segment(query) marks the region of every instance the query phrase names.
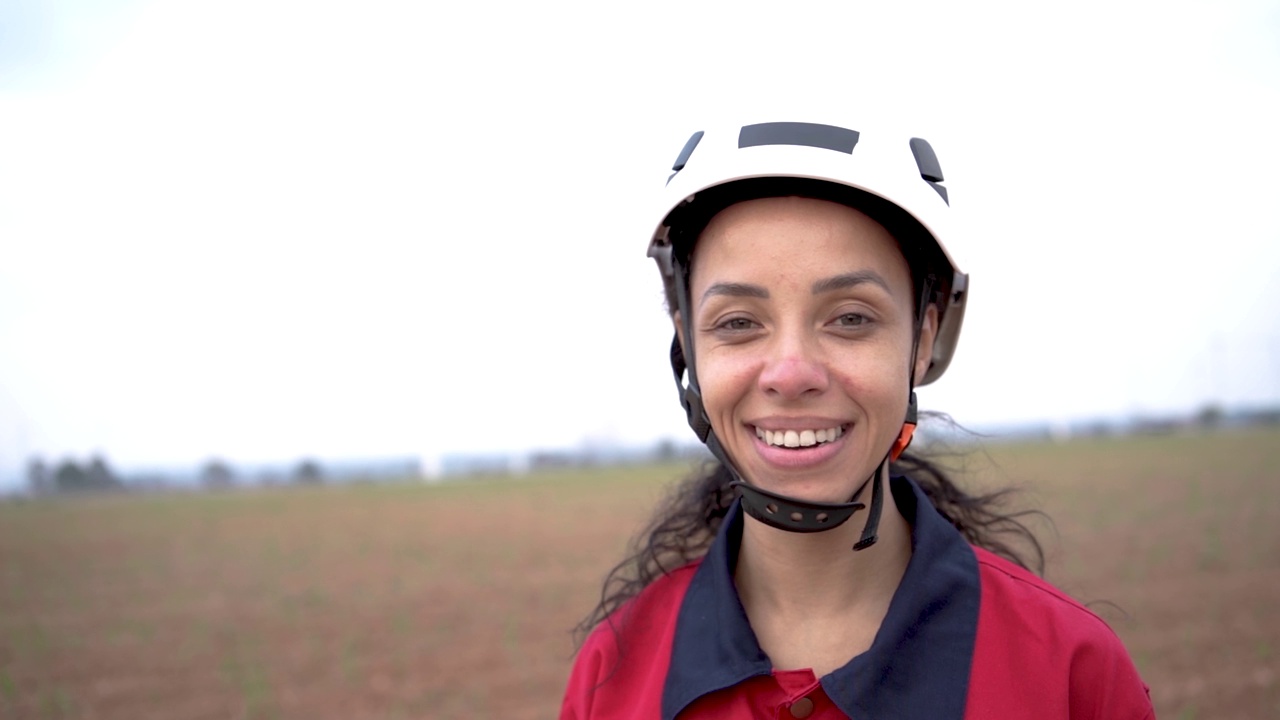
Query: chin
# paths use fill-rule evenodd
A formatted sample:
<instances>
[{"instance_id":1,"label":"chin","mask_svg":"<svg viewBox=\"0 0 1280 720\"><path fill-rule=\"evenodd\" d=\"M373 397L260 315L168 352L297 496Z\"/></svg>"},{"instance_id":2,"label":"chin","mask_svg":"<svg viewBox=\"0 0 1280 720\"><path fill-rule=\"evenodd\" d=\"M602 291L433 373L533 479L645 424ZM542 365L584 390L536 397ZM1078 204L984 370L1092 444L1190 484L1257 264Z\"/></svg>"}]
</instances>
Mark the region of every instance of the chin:
<instances>
[{"instance_id":1,"label":"chin","mask_svg":"<svg viewBox=\"0 0 1280 720\"><path fill-rule=\"evenodd\" d=\"M767 491L802 501L837 504L848 503L870 473L857 477L850 475L835 477L787 480L771 473L756 476L761 480L747 479L755 486Z\"/></svg>"}]
</instances>

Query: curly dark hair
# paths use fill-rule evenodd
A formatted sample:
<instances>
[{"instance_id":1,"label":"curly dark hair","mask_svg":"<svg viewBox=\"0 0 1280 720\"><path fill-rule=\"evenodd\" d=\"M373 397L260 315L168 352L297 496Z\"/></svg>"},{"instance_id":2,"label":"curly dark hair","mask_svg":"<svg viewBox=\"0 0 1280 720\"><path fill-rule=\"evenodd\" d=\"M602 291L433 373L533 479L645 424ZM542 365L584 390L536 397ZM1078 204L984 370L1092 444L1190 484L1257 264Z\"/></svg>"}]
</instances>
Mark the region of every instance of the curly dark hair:
<instances>
[{"instance_id":1,"label":"curly dark hair","mask_svg":"<svg viewBox=\"0 0 1280 720\"><path fill-rule=\"evenodd\" d=\"M700 470L673 486L655 511L646 527L635 537L627 556L606 574L598 604L576 627L575 634L579 647L592 630L658 578L705 555L735 498L731 473L719 462L708 461ZM1032 509L1005 511L1015 488L1009 487L990 492L970 493L953 480L942 463L907 451L890 467L890 475L906 475L916 482L940 513L973 545L980 546L1037 574L1043 574L1044 550L1032 530L1022 520L1042 512Z\"/></svg>"}]
</instances>

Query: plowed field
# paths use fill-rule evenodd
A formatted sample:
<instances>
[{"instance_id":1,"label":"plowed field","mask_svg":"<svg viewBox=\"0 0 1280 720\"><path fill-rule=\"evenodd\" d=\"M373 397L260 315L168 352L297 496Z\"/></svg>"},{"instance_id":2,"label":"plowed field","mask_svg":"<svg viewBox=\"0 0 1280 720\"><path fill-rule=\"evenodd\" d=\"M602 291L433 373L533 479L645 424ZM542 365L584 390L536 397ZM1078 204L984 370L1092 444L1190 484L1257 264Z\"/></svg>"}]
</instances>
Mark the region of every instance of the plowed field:
<instances>
[{"instance_id":1,"label":"plowed field","mask_svg":"<svg viewBox=\"0 0 1280 720\"><path fill-rule=\"evenodd\" d=\"M573 649L570 629L598 598L599 582L669 481L688 468L657 467L484 479L440 485L295 488L200 494L85 498L0 504L0 718L134 720L257 718L554 718ZM1268 430L990 447L969 461L976 483L1025 485L1024 505L1045 510L1057 526L1037 525L1050 551L1047 578L1095 608L1123 637L1151 688L1161 718L1280 718L1280 431Z\"/></svg>"}]
</instances>

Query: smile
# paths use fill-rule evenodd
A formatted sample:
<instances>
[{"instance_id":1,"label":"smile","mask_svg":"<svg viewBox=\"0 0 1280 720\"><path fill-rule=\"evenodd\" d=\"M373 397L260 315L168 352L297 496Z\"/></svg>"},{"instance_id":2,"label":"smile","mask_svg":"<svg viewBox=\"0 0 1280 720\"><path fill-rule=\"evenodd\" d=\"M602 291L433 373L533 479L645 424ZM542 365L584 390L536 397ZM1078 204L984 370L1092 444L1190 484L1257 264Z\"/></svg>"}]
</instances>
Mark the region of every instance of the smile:
<instances>
[{"instance_id":1,"label":"smile","mask_svg":"<svg viewBox=\"0 0 1280 720\"><path fill-rule=\"evenodd\" d=\"M841 425L827 429L784 430L772 431L756 427L756 436L770 446L793 448L804 447L810 447L836 440L844 433Z\"/></svg>"}]
</instances>

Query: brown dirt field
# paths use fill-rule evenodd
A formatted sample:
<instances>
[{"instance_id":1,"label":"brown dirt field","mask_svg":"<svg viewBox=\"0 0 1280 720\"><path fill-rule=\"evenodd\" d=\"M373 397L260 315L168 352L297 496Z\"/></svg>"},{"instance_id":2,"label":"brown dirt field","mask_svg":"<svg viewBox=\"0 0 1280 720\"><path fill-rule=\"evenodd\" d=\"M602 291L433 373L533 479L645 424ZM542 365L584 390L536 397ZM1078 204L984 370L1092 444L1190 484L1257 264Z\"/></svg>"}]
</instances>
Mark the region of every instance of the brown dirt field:
<instances>
[{"instance_id":1,"label":"brown dirt field","mask_svg":"<svg viewBox=\"0 0 1280 720\"><path fill-rule=\"evenodd\" d=\"M573 649L570 630L598 597L600 580L660 494L683 467L574 472L453 484L282 489L207 494L92 498L0 504L0 718L132 720L190 718L554 718ZM1057 527L1037 524L1050 552L1047 576L1108 620L1127 643L1150 687L1161 718L1273 718L1280 712L1280 430L1082 441L1058 445L995 446L969 461L978 485L1019 483L1028 489L1021 502L1047 511Z\"/></svg>"}]
</instances>

